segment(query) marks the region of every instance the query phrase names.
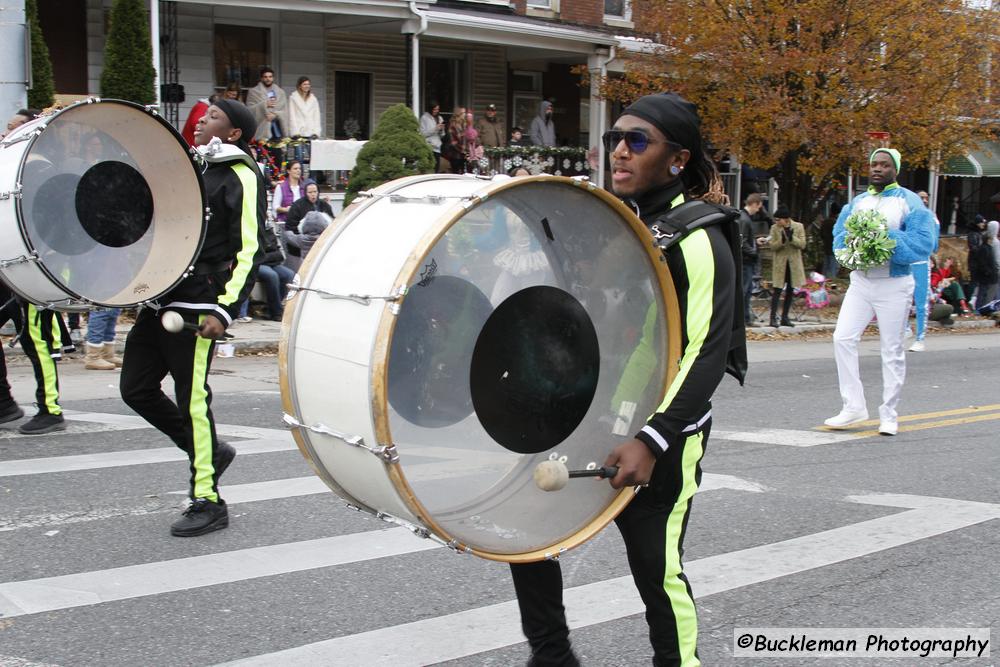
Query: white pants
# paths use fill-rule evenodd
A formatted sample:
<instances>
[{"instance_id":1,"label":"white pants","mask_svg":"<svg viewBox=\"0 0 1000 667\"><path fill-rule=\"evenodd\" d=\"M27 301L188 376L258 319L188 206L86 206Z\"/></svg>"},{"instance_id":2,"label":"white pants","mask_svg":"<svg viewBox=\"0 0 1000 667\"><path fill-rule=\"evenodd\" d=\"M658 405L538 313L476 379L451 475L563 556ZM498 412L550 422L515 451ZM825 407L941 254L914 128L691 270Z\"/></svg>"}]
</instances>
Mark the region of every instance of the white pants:
<instances>
[{"instance_id":1,"label":"white pants","mask_svg":"<svg viewBox=\"0 0 1000 667\"><path fill-rule=\"evenodd\" d=\"M850 276L850 284L841 307L833 339L841 395L844 409L851 411L861 411L867 408L860 376L858 346L862 334L874 315L878 321L880 336L883 382L883 401L879 408L880 421L894 421L898 418L896 410L905 378L904 332L907 325L910 305L914 290L914 280L912 276L894 277L869 277L862 271L853 271Z\"/></svg>"}]
</instances>

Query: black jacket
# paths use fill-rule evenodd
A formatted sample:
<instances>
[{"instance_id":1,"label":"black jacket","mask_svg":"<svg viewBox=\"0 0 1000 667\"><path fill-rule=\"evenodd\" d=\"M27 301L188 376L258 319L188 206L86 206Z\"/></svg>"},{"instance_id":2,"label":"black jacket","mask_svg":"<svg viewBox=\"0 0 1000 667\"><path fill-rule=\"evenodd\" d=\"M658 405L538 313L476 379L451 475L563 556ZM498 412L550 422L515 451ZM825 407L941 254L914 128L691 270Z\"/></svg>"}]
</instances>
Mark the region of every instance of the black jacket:
<instances>
[{"instance_id":1,"label":"black jacket","mask_svg":"<svg viewBox=\"0 0 1000 667\"><path fill-rule=\"evenodd\" d=\"M263 234L267 202L262 178L258 170L240 161L210 163L203 176L210 215L204 243L195 265L195 270L176 287L158 300L161 306L187 313L216 315L227 327L238 315L239 305L249 294L254 284L257 266L262 258Z\"/></svg>"},{"instance_id":2,"label":"black jacket","mask_svg":"<svg viewBox=\"0 0 1000 667\"><path fill-rule=\"evenodd\" d=\"M309 212L315 210L326 214L333 218L334 214L331 205L319 197L315 203L310 202L306 196L304 196L292 203L287 213L285 223L285 231L290 231L294 233L299 233L299 224L304 216Z\"/></svg>"},{"instance_id":3,"label":"black jacket","mask_svg":"<svg viewBox=\"0 0 1000 667\"><path fill-rule=\"evenodd\" d=\"M750 215L746 209L740 209L739 228L741 239L741 250L745 260L753 260L757 257L758 253L756 238L754 234L754 223Z\"/></svg>"},{"instance_id":4,"label":"black jacket","mask_svg":"<svg viewBox=\"0 0 1000 667\"><path fill-rule=\"evenodd\" d=\"M671 446L679 444L684 435L700 428L711 408L710 399L725 373L732 340L737 288L739 282L732 248L724 230L718 224L692 232L664 252L677 293L680 310L682 352L679 371L667 389L663 402L636 437L643 442L659 457ZM636 201L627 201L648 226L654 224L660 216L668 211L683 193L679 180L670 187L648 193Z\"/></svg>"}]
</instances>

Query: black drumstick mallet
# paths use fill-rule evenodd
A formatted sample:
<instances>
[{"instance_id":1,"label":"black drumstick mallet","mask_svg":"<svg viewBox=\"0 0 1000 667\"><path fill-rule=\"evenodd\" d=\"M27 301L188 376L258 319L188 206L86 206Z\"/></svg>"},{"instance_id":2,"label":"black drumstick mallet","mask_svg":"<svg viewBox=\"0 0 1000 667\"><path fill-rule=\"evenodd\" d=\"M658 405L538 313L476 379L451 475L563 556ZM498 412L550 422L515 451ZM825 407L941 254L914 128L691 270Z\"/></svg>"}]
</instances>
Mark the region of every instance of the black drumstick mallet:
<instances>
[{"instance_id":1,"label":"black drumstick mallet","mask_svg":"<svg viewBox=\"0 0 1000 667\"><path fill-rule=\"evenodd\" d=\"M602 479L609 479L616 476L619 469L615 466L607 466L584 470L568 470L565 464L560 461L549 460L539 463L534 470L533 477L537 486L544 491L558 491L565 487L570 478L596 477Z\"/></svg>"}]
</instances>

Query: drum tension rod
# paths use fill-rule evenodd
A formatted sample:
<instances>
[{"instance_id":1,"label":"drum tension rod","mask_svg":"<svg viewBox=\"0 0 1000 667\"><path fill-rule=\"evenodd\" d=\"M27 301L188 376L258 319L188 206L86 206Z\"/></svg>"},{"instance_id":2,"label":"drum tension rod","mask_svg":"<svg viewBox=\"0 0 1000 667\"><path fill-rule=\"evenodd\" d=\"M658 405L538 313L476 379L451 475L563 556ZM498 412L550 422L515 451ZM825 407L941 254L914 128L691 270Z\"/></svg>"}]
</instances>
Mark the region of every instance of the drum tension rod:
<instances>
[{"instance_id":1,"label":"drum tension rod","mask_svg":"<svg viewBox=\"0 0 1000 667\"><path fill-rule=\"evenodd\" d=\"M13 190L0 192L0 200L8 200L12 198L20 198L22 195L22 190L20 184Z\"/></svg>"},{"instance_id":2,"label":"drum tension rod","mask_svg":"<svg viewBox=\"0 0 1000 667\"><path fill-rule=\"evenodd\" d=\"M337 294L322 289L316 288L303 287L292 284L287 287L289 295L295 292L304 291L318 293L322 299L332 299L347 300L367 306L374 300L397 301L408 293L408 287L404 285L396 288L395 293L390 295Z\"/></svg>"},{"instance_id":3,"label":"drum tension rod","mask_svg":"<svg viewBox=\"0 0 1000 667\"><path fill-rule=\"evenodd\" d=\"M39 257L36 252L33 252L28 255L22 255L18 257L10 259L0 260L0 269L5 269L11 266L31 262L35 262L39 261ZM0 199L7 199L5 197L0 196Z\"/></svg>"},{"instance_id":4,"label":"drum tension rod","mask_svg":"<svg viewBox=\"0 0 1000 667\"><path fill-rule=\"evenodd\" d=\"M361 436L345 434L334 430L321 423L310 425L303 424L297 419L286 413L283 417L283 421L294 428L303 428L313 432L331 436L351 445L368 451L386 463L396 463L399 459L394 445L380 445L373 447L365 444Z\"/></svg>"}]
</instances>

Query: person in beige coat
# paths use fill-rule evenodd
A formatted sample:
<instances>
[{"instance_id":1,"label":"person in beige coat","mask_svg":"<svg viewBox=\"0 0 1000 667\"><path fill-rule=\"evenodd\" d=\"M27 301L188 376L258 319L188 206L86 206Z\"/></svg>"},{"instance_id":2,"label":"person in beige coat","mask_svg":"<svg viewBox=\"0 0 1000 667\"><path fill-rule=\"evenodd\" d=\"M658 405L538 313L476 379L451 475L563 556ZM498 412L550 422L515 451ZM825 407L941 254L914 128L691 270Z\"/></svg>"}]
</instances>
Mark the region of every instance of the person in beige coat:
<instances>
[{"instance_id":1,"label":"person in beige coat","mask_svg":"<svg viewBox=\"0 0 1000 667\"><path fill-rule=\"evenodd\" d=\"M770 231L768 246L772 251L772 296L770 316L770 326L775 327L779 326L777 318L777 307L783 290L785 293L780 326L794 327L789 317L789 313L794 297L794 290L806 284L802 256L802 251L806 245L806 236L804 226L800 223L792 220L788 209L780 205L774 214L775 222Z\"/></svg>"}]
</instances>

